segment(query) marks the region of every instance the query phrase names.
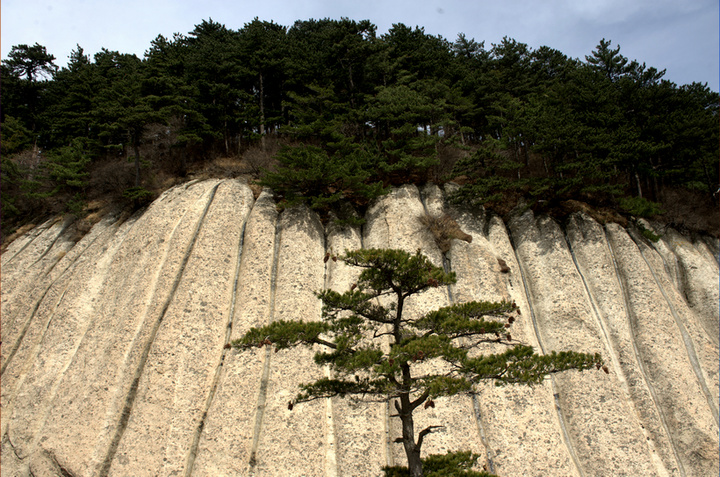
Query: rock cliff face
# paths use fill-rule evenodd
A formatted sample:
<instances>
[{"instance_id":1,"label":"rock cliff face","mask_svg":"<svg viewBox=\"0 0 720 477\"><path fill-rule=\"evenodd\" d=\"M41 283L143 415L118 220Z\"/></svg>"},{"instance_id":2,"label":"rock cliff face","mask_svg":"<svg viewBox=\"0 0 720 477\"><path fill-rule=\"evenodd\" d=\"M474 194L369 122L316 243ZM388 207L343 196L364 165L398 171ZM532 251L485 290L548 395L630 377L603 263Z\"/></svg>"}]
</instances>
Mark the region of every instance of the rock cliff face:
<instances>
[{"instance_id":1,"label":"rock cliff face","mask_svg":"<svg viewBox=\"0 0 720 477\"><path fill-rule=\"evenodd\" d=\"M287 410L299 384L327 373L313 364L311 351L258 349L239 354L225 346L249 328L278 319L319 320L321 307L313 292L326 287L346 291L357 272L338 261L323 261L325 254L363 247L419 248L437 264L457 272L457 285L420 294L408 307L410 314L468 300L515 300L523 313L512 329L513 337L545 352L571 349L601 353L610 371L559 374L534 388L483 386L480 396L436 400L436 407L418 412L418 426L444 424L445 430L427 437L424 454L468 449L482 455L489 470L503 476L718 476L718 242L693 240L667 229L658 243L649 243L636 230L600 225L584 214L572 215L565 224L527 212L506 223L480 212L454 211L457 221L473 242L453 240L450 251L443 255L417 216L449 210L438 187L396 189L368 209L364 228L324 227L316 215L301 208L278 213L270 195L264 192L256 201L247 185L231 179L189 183L168 191L143 213L122 221L108 216L78 243L71 242L63 222L48 222L14 241L2 257L2 476L223 476L378 476L382 465L403 463L398 423L387 404L358 404L340 398L315 401Z\"/></svg>"}]
</instances>

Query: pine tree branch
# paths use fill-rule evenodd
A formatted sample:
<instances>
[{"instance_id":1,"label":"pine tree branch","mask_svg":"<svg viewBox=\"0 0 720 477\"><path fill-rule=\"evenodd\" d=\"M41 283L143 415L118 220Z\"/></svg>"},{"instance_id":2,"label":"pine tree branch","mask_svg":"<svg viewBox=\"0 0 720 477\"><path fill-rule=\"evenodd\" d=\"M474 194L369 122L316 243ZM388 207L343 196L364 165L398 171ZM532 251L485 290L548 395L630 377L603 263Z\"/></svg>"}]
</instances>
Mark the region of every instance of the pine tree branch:
<instances>
[{"instance_id":1,"label":"pine tree branch","mask_svg":"<svg viewBox=\"0 0 720 477\"><path fill-rule=\"evenodd\" d=\"M415 409L425 402L429 396L429 390L426 390L425 392L414 401L411 402L411 410Z\"/></svg>"},{"instance_id":2,"label":"pine tree branch","mask_svg":"<svg viewBox=\"0 0 720 477\"><path fill-rule=\"evenodd\" d=\"M434 429L443 428L445 428L445 426L429 426L418 433L418 439L416 445L417 448L421 448L424 438L426 435L432 433Z\"/></svg>"},{"instance_id":3,"label":"pine tree branch","mask_svg":"<svg viewBox=\"0 0 720 477\"><path fill-rule=\"evenodd\" d=\"M311 341L314 343L319 344L328 347L332 349L337 349L337 345L331 342L325 340L318 337L317 337ZM355 350L350 349L351 354Z\"/></svg>"}]
</instances>

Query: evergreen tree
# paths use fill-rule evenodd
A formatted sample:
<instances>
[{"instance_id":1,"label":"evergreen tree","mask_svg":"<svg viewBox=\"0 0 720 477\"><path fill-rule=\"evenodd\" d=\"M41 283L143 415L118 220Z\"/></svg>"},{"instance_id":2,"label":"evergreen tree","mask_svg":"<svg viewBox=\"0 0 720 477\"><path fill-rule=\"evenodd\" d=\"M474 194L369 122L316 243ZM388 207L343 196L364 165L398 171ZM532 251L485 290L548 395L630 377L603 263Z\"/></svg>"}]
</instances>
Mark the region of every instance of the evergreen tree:
<instances>
[{"instance_id":1,"label":"evergreen tree","mask_svg":"<svg viewBox=\"0 0 720 477\"><path fill-rule=\"evenodd\" d=\"M341 151L350 152L356 149L355 145L364 141L367 133L366 106L367 98L374 94L375 86L374 77L375 69L371 63L379 48L375 32L377 27L366 20L358 22L344 18L340 20L325 19L297 22L288 32L288 44L289 60L287 66L288 76L288 127L283 130L304 141L313 136L327 143L331 152Z\"/></svg>"},{"instance_id":2,"label":"evergreen tree","mask_svg":"<svg viewBox=\"0 0 720 477\"><path fill-rule=\"evenodd\" d=\"M91 147L88 140L83 138L76 138L69 145L53 150L44 166L47 171L48 177L53 187L46 195L53 196L64 191L67 196L66 206L69 211L75 213L81 211L84 206L84 193L88 183L89 174L87 167L91 161L89 151Z\"/></svg>"},{"instance_id":3,"label":"evergreen tree","mask_svg":"<svg viewBox=\"0 0 720 477\"><path fill-rule=\"evenodd\" d=\"M55 57L47 52L46 47L35 43L32 47L24 44L13 46L4 63L19 77L33 83L40 80L40 78L47 79L52 78L58 67L54 65Z\"/></svg>"},{"instance_id":4,"label":"evergreen tree","mask_svg":"<svg viewBox=\"0 0 720 477\"><path fill-rule=\"evenodd\" d=\"M141 163L140 149L146 129L150 124L164 122L164 116L156 103L156 97L145 93L143 62L134 55L122 54L104 49L95 56L95 61L103 80L103 87L98 94L98 105L95 111L99 120L102 131L100 135L105 141L106 145L112 148L129 146L132 150L135 167L135 188L141 188L141 177L140 173Z\"/></svg>"},{"instance_id":5,"label":"evergreen tree","mask_svg":"<svg viewBox=\"0 0 720 477\"><path fill-rule=\"evenodd\" d=\"M151 48L146 52L143 67L143 92L154 110L160 112L164 123L166 123L165 134L169 147L172 148L171 161L175 168L175 172L182 176L186 175L188 158L192 156L193 148L202 145L204 138L212 136L205 118L198 110L193 87L186 82L186 54L185 37L177 34L170 40L159 34L151 43Z\"/></svg>"},{"instance_id":6,"label":"evergreen tree","mask_svg":"<svg viewBox=\"0 0 720 477\"><path fill-rule=\"evenodd\" d=\"M245 59L244 70L244 96L247 100L247 105L244 109L243 119L260 138L264 150L266 133L282 123L282 112L285 52L285 27L272 22L264 22L256 18L250 23L246 24L239 33L238 46L241 57Z\"/></svg>"},{"instance_id":7,"label":"evergreen tree","mask_svg":"<svg viewBox=\"0 0 720 477\"><path fill-rule=\"evenodd\" d=\"M2 73L3 87L3 110L8 109L12 111L12 115L22 120L27 128L36 133L41 129L39 117L44 110L43 96L48 85L58 68L54 63L55 57L47 52L46 47L36 43L31 46L24 44L13 46L7 59L2 60L3 69ZM8 89L11 94L6 94Z\"/></svg>"},{"instance_id":8,"label":"evergreen tree","mask_svg":"<svg viewBox=\"0 0 720 477\"><path fill-rule=\"evenodd\" d=\"M31 146L33 142L33 136L31 131L19 120L12 116L5 116L1 125L0 130L2 134L2 141L0 141L0 153L4 159L13 154L17 153Z\"/></svg>"},{"instance_id":9,"label":"evergreen tree","mask_svg":"<svg viewBox=\"0 0 720 477\"><path fill-rule=\"evenodd\" d=\"M611 81L615 81L624 75L630 72L632 68L628 64L628 59L620 54L620 45L613 50L610 46L612 42L603 38L597 46L590 56L585 57L587 62Z\"/></svg>"},{"instance_id":10,"label":"evergreen tree","mask_svg":"<svg viewBox=\"0 0 720 477\"><path fill-rule=\"evenodd\" d=\"M377 166L376 157L366 151L359 149L347 155L343 154L328 155L327 151L315 146L284 147L276 157L280 164L276 171L267 171L260 181L261 185L269 187L280 197L283 205L293 205L305 202L309 207L322 213L326 213L336 207L340 201L345 200L357 206L365 206L373 199L386 192L380 181L372 182L372 175Z\"/></svg>"},{"instance_id":11,"label":"evergreen tree","mask_svg":"<svg viewBox=\"0 0 720 477\"><path fill-rule=\"evenodd\" d=\"M403 311L409 298L430 288L455 284L455 275L435 266L419 251L413 254L398 250L364 249L346 253L342 258L347 264L362 268L356 284L343 294L328 289L317 294L324 304L322 322L277 321L265 326L249 330L244 337L231 343L239 349L268 345L278 350L302 345L309 346L320 345L326 349L315 354L315 363L321 366L329 365L334 375L301 385L300 394L288 405L335 396L350 396L377 401L392 401L402 423L402 437L397 440L404 445L411 477L423 476L421 452L424 439L438 427L433 425L415 432L413 415L421 408L433 406L435 398L473 392L478 381L493 380L499 385L515 383L533 385L541 382L546 375L573 369L582 370L602 366L601 356L572 352L537 355L530 346L518 344L508 332L508 326L514 322L517 308L514 303L471 302L442 308L416 318L409 318ZM486 343L505 344L508 350L495 354L477 355L468 353ZM431 368L421 364L432 360L443 365ZM384 305L377 300L385 296Z\"/></svg>"},{"instance_id":12,"label":"evergreen tree","mask_svg":"<svg viewBox=\"0 0 720 477\"><path fill-rule=\"evenodd\" d=\"M88 138L97 139L99 129L94 113L97 106L97 96L101 83L96 67L85 54L83 48L78 45L76 49L71 52L67 67L60 70L49 88L48 93L52 101L47 113L51 127L51 141L53 146L58 147L68 146L75 138Z\"/></svg>"},{"instance_id":13,"label":"evergreen tree","mask_svg":"<svg viewBox=\"0 0 720 477\"><path fill-rule=\"evenodd\" d=\"M427 170L437 163L435 144L438 138L425 130L431 115L432 104L430 99L418 90L419 82L415 81L411 85L401 84L379 88L376 97L371 101L368 116L376 126L378 141L383 158L382 168L384 172L395 176L394 182L406 182L412 178L424 178Z\"/></svg>"},{"instance_id":14,"label":"evergreen tree","mask_svg":"<svg viewBox=\"0 0 720 477\"><path fill-rule=\"evenodd\" d=\"M209 18L196 26L185 41L186 51L184 56L186 81L193 89L194 107L199 116L194 123L196 133L204 139L206 148L210 148L215 142L220 141L221 150L227 156L235 149L242 113L243 106L248 102L249 96L244 92L242 80L247 74L243 59L238 48L238 33Z\"/></svg>"}]
</instances>

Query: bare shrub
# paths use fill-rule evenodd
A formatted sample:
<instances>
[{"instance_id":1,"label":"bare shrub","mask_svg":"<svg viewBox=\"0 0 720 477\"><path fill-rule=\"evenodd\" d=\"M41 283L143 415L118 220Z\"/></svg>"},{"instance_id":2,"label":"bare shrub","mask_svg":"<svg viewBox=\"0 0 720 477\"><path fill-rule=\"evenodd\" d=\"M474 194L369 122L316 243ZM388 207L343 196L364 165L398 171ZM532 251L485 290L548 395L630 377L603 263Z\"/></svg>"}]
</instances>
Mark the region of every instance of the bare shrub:
<instances>
[{"instance_id":1,"label":"bare shrub","mask_svg":"<svg viewBox=\"0 0 720 477\"><path fill-rule=\"evenodd\" d=\"M253 182L248 185L253 193L254 199L256 199L257 200L260 195L262 191L263 187L256 183Z\"/></svg>"},{"instance_id":2,"label":"bare shrub","mask_svg":"<svg viewBox=\"0 0 720 477\"><path fill-rule=\"evenodd\" d=\"M8 246L15 240L31 230L36 227L36 223L29 223L20 227L13 231L8 235L4 234L5 230L4 226L2 230L3 234L2 240L2 244L0 247L0 252L4 253Z\"/></svg>"},{"instance_id":3,"label":"bare shrub","mask_svg":"<svg viewBox=\"0 0 720 477\"><path fill-rule=\"evenodd\" d=\"M247 168L239 158L235 157L218 157L204 164L202 170L192 171L193 177L198 178L234 178L248 173Z\"/></svg>"},{"instance_id":4,"label":"bare shrub","mask_svg":"<svg viewBox=\"0 0 720 477\"><path fill-rule=\"evenodd\" d=\"M720 218L717 201L710 198L708 194L698 191L692 191L675 187L664 187L659 203L665 212L658 218L680 231L689 232L699 232L718 237L720 229Z\"/></svg>"},{"instance_id":5,"label":"bare shrub","mask_svg":"<svg viewBox=\"0 0 720 477\"><path fill-rule=\"evenodd\" d=\"M436 243L442 252L445 253L449 251L451 246L451 240L456 239L463 240L469 243L472 243L472 236L462 231L454 218L447 214L443 214L436 216L426 213L417 218L433 235Z\"/></svg>"},{"instance_id":6,"label":"bare shrub","mask_svg":"<svg viewBox=\"0 0 720 477\"><path fill-rule=\"evenodd\" d=\"M554 216L564 217L576 212L583 212L591 217L600 224L616 223L624 227L628 227L628 222L626 218L621 215L615 210L611 208L593 206L581 201L571 199L571 200L564 201L559 204L559 210Z\"/></svg>"},{"instance_id":7,"label":"bare shrub","mask_svg":"<svg viewBox=\"0 0 720 477\"><path fill-rule=\"evenodd\" d=\"M71 229L72 233L71 240L75 242L79 242L92 228L101 218L99 214L90 214L84 218L80 218L73 223Z\"/></svg>"},{"instance_id":8,"label":"bare shrub","mask_svg":"<svg viewBox=\"0 0 720 477\"><path fill-rule=\"evenodd\" d=\"M430 168L429 173L429 178L434 182L443 182L449 178L457 161L462 158L469 157L470 151L453 145L443 144L439 144L437 151L438 163Z\"/></svg>"},{"instance_id":9,"label":"bare shrub","mask_svg":"<svg viewBox=\"0 0 720 477\"><path fill-rule=\"evenodd\" d=\"M243 154L242 159L243 163L246 164L249 170L255 177L259 177L264 170L273 170L277 164L275 156L284 145L278 138L270 137L266 137L264 150L261 145L250 146Z\"/></svg>"},{"instance_id":10,"label":"bare shrub","mask_svg":"<svg viewBox=\"0 0 720 477\"><path fill-rule=\"evenodd\" d=\"M500 268L500 272L503 273L509 273L512 271L511 270L505 260L501 258L497 257L498 264Z\"/></svg>"},{"instance_id":11,"label":"bare shrub","mask_svg":"<svg viewBox=\"0 0 720 477\"><path fill-rule=\"evenodd\" d=\"M171 118L168 124L154 123L147 126L143 134L142 143L140 147L140 152L141 160L155 169L177 176L184 176L188 167L185 148L176 146L178 139L178 132L182 127L182 120L177 118Z\"/></svg>"},{"instance_id":12,"label":"bare shrub","mask_svg":"<svg viewBox=\"0 0 720 477\"><path fill-rule=\"evenodd\" d=\"M134 186L135 177L134 164L122 160L116 160L100 163L91 171L90 184L90 188L98 195L109 194L120 197L126 189Z\"/></svg>"}]
</instances>

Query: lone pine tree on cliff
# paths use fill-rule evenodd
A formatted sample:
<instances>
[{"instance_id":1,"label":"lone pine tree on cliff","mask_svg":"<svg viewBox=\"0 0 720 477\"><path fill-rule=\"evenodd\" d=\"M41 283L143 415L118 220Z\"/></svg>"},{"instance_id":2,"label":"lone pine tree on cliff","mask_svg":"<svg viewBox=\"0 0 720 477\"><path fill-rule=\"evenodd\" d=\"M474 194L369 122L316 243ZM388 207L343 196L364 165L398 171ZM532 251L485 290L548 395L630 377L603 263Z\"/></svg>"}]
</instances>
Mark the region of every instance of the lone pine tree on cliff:
<instances>
[{"instance_id":1,"label":"lone pine tree on cliff","mask_svg":"<svg viewBox=\"0 0 720 477\"><path fill-rule=\"evenodd\" d=\"M391 400L402 424L402 437L396 440L404 445L410 476L423 476L421 449L425 439L438 426L431 426L415 432L413 414L420 409L434 406L434 398L474 392L476 384L483 380L492 380L499 384L538 384L547 375L573 369L582 370L602 366L601 356L568 351L543 355L535 354L533 348L514 341L508 331L519 311L514 303L471 302L445 307L412 319L403 314L408 297L432 288L456 283L455 275L435 266L419 251L414 254L399 250L363 249L347 252L342 258L347 264L363 268L356 283L343 294L328 289L316 294L323 302L322 322L276 321L266 326L250 329L244 337L232 343L235 348L243 349L271 344L278 350L303 345L310 347L320 345L325 349L314 354L316 365L330 365L332 377L301 385L299 395L289 405L335 396L347 396L376 401ZM497 343L508 347L501 353L472 355L468 352L483 343Z\"/></svg>"}]
</instances>

